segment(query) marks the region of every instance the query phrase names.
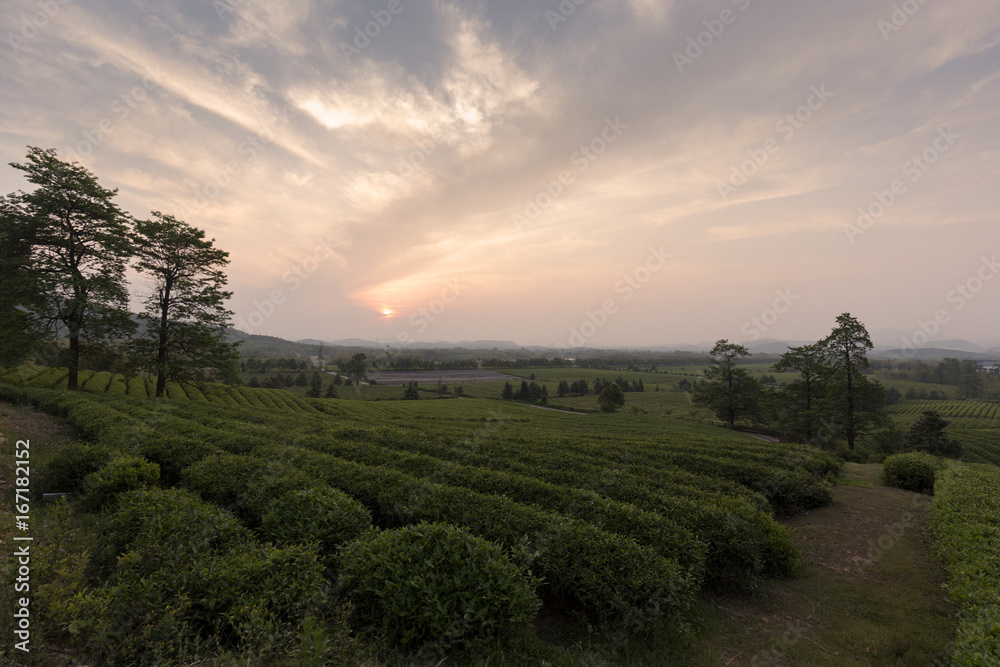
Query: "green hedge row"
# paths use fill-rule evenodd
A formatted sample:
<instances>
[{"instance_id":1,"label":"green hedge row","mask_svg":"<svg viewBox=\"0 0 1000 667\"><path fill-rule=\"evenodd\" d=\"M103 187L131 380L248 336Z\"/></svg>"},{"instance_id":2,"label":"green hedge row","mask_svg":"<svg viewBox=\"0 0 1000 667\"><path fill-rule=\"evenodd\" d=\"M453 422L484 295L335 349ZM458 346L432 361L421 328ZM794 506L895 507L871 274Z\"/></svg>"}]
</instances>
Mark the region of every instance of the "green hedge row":
<instances>
[{"instance_id":1,"label":"green hedge row","mask_svg":"<svg viewBox=\"0 0 1000 667\"><path fill-rule=\"evenodd\" d=\"M536 479L480 467L470 467L422 455L408 454L377 445L362 445L311 438L298 440L298 446L368 465L392 469L439 484L474 490L485 494L504 495L520 503L529 504L589 523L606 531L632 537L636 542L650 547L666 558L676 560L700 581L703 577L706 546L692 531L666 516L642 510L636 507L604 498L592 491L550 484Z\"/></svg>"},{"instance_id":2,"label":"green hedge row","mask_svg":"<svg viewBox=\"0 0 1000 667\"><path fill-rule=\"evenodd\" d=\"M957 465L942 472L938 477L930 517L938 542L938 548L947 563L950 576L948 587L950 596L960 609L959 625L953 645L952 665L1000 665L1000 468L983 465Z\"/></svg>"},{"instance_id":3,"label":"green hedge row","mask_svg":"<svg viewBox=\"0 0 1000 667\"><path fill-rule=\"evenodd\" d=\"M55 611L75 627L84 655L97 664L148 665L172 662L195 655L233 651L262 658L288 650L307 616L329 615L329 586L323 575L324 568L313 546L274 547L260 544L230 513L206 503L182 489L151 489L127 492L108 519L108 525L87 569L95 586L73 599L68 608Z\"/></svg>"},{"instance_id":4,"label":"green hedge row","mask_svg":"<svg viewBox=\"0 0 1000 667\"><path fill-rule=\"evenodd\" d=\"M500 467L514 467L499 460L481 461L477 467L461 466L428 456L410 454L386 447L334 441L325 436L309 436L296 440L300 446L375 465L387 465L448 484L502 493L522 502L531 502L548 509L572 514L613 532L620 532L656 548L656 544L643 539L653 521L641 528L609 514L617 510L634 514L635 507L647 518L651 512L694 532L708 547L705 574L705 582L714 589L753 589L762 576L786 576L795 571L800 558L788 530L777 524L771 516L748 501L697 488L668 486L650 490L648 480L611 473L606 469L565 464L560 471L548 473L542 468L521 463L516 474L488 468L485 463Z\"/></svg>"},{"instance_id":5,"label":"green hedge row","mask_svg":"<svg viewBox=\"0 0 1000 667\"><path fill-rule=\"evenodd\" d=\"M516 502L508 498L433 483L383 467L370 466L301 448L270 446L256 449L254 455L273 461L280 461L316 476L360 501L372 512L375 522L383 528L399 527L424 521L449 523L512 550L521 547L525 541L537 552L533 568L544 581L543 590L565 596L578 605L592 610L599 619L640 628L664 618L674 619L677 630L685 630L687 614L698 587L694 577L674 560L669 560L629 538L604 531L580 521Z\"/></svg>"}]
</instances>

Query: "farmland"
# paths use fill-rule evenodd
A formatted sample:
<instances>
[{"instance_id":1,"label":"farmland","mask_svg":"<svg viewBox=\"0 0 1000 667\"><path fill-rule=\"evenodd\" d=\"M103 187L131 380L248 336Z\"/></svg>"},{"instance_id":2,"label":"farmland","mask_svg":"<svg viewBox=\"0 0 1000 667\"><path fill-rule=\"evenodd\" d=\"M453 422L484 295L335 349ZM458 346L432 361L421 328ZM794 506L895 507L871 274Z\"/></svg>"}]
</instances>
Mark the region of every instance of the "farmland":
<instances>
[{"instance_id":1,"label":"farmland","mask_svg":"<svg viewBox=\"0 0 1000 667\"><path fill-rule=\"evenodd\" d=\"M121 604L146 625L115 616L83 633L94 659L131 664L154 644L164 659L180 659L184 637L209 637L220 649L244 653L254 644L252 628L264 624L275 639L269 650L280 653L307 619L319 619L345 656L371 650L393 665L396 655L478 655L504 645L519 661L560 663L584 627L596 633L605 656L651 641L668 653L694 638L705 599L752 597L801 572L803 556L785 523L830 503L841 460L809 446L763 442L698 421L677 374L559 369L517 370L511 374L545 383L553 397L560 380L642 380L646 391L627 393L629 412L570 414L497 399L504 381L476 382L463 386L463 399L403 401L398 386L339 387L342 399L309 399L297 392L233 386L168 384L166 399L149 399L150 383L107 373L81 372L81 392L64 392L62 370L25 366L0 373L0 400L28 404L66 419L91 446L75 446L54 454L37 479L45 492L82 492L77 511L102 525L119 526L124 536L100 537L79 547L94 553L80 571L103 573L63 583L92 601L75 607L67 598L51 597L48 614L62 624L49 630L58 638L76 613L102 614ZM517 567L496 584L520 602L502 633L479 637L472 628L441 644L432 629L405 638L384 627L359 645L344 605L360 604L354 624L388 615L344 583L382 578L352 559L349 577L336 574L360 549L373 561L407 530L445 540L482 539L467 548ZM951 419L971 461L994 462L1000 423L993 403L902 400L891 411L903 426L931 407ZM169 507L176 531L191 530L219 547L203 554L231 573L227 589L191 569L200 552L164 554L153 544L163 539L146 508ZM121 596L134 595L144 577L155 576L195 595L219 595L228 600L209 613L168 591L148 596L147 606L129 607ZM267 598L266 585L303 591L297 598L274 596L265 608L247 615L240 587ZM565 396L556 403L593 411L594 396ZM321 507L338 519L333 526L304 521ZM542 644L524 621L534 614L550 641ZM134 566L112 553L177 565ZM124 515L113 499L120 494L139 509ZM166 640L156 624L166 623L178 637ZM324 591L326 608L302 586ZM160 617L155 605L176 610L169 619ZM461 532L438 534L445 523ZM372 528L382 538L362 538ZM244 619L230 628L225 618ZM269 583L250 585L245 576Z\"/></svg>"},{"instance_id":2,"label":"farmland","mask_svg":"<svg viewBox=\"0 0 1000 667\"><path fill-rule=\"evenodd\" d=\"M799 554L775 516L793 514L829 502L829 481L839 468L837 460L803 446L767 444L707 426L678 422L665 434L662 419L643 415L591 415L585 425L580 417L490 400L386 401L307 400L284 391L210 385L202 389L170 387L167 401L151 401L140 394L141 385L110 377L88 377L81 393L58 392L59 372L22 370L4 375L3 399L27 402L68 418L87 440L102 446L91 462L60 477L63 488L53 488L55 475L41 481L48 491L70 491L122 457L141 457L159 467L157 487L193 492L202 502L234 513L259 541L266 512L253 492L261 486L271 489L272 501L304 487L334 489L362 505L377 528L384 531L427 522L446 522L513 552L528 547L533 553L531 570L543 582L537 590L547 609L578 609L600 628L628 627L633 634L658 628L663 637L685 637L691 630L691 609L700 591L753 592L767 579L794 574ZM126 574L108 565L116 582ZM319 557L334 557L334 545Z\"/></svg>"}]
</instances>

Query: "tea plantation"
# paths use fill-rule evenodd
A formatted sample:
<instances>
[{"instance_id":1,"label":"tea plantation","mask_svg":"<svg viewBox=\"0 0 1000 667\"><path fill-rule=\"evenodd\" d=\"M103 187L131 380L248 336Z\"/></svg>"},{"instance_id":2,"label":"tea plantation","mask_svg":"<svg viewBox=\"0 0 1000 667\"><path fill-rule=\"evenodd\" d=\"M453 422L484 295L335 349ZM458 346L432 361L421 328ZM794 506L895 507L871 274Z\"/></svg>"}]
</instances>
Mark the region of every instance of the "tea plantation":
<instances>
[{"instance_id":1,"label":"tea plantation","mask_svg":"<svg viewBox=\"0 0 1000 667\"><path fill-rule=\"evenodd\" d=\"M149 399L145 381L87 372L82 392L60 391L64 371L23 367L0 374L0 401L27 404L70 421L86 442L63 446L38 473L35 493L72 493L71 512L92 522L96 543L36 599L49 636L95 664L158 664L226 654L298 662L357 664L366 650L387 657L558 664L561 653L538 640L532 621L573 618L625 643L648 635L682 641L692 633L694 607L701 594L747 595L768 579L795 575L800 557L788 531L774 520L827 504L842 461L808 446L764 442L706 425L643 414L567 414L493 400L371 401L302 398L287 391L211 385L202 389L168 385L168 400Z\"/></svg>"}]
</instances>

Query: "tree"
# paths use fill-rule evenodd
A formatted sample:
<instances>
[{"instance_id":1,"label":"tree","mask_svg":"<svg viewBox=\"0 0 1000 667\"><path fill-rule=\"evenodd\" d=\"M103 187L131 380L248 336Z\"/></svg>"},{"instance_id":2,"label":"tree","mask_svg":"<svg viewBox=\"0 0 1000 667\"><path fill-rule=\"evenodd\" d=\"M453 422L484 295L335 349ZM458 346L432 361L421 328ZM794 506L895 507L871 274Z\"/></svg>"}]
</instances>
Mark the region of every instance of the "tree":
<instances>
[{"instance_id":1,"label":"tree","mask_svg":"<svg viewBox=\"0 0 1000 667\"><path fill-rule=\"evenodd\" d=\"M791 347L774 366L774 370L778 372L798 371L800 378L783 389L779 396L779 404L787 413L785 420L792 430L804 436L806 440L811 440L818 431L821 417L819 400L825 395L825 383L832 371L825 348L819 343L797 347Z\"/></svg>"},{"instance_id":2,"label":"tree","mask_svg":"<svg viewBox=\"0 0 1000 667\"><path fill-rule=\"evenodd\" d=\"M306 393L306 397L317 398L321 397L323 383L321 375L318 371L314 371L309 381L310 388Z\"/></svg>"},{"instance_id":3,"label":"tree","mask_svg":"<svg viewBox=\"0 0 1000 667\"><path fill-rule=\"evenodd\" d=\"M404 392L403 397L404 400L416 400L420 399L417 382L409 382Z\"/></svg>"},{"instance_id":4,"label":"tree","mask_svg":"<svg viewBox=\"0 0 1000 667\"><path fill-rule=\"evenodd\" d=\"M332 383L328 386L323 398L335 399L340 397L334 383Z\"/></svg>"},{"instance_id":5,"label":"tree","mask_svg":"<svg viewBox=\"0 0 1000 667\"><path fill-rule=\"evenodd\" d=\"M598 400L601 411L606 412L615 412L625 404L625 398L621 388L617 383L611 383L603 388Z\"/></svg>"},{"instance_id":6,"label":"tree","mask_svg":"<svg viewBox=\"0 0 1000 667\"><path fill-rule=\"evenodd\" d=\"M867 351L873 348L868 332L862 323L848 313L844 313L836 318L837 325L828 337L820 343L829 361L832 371L826 408L827 418L831 433L844 435L850 450L854 450L857 438L871 425L885 423L884 392L879 384L868 379L861 372L869 366Z\"/></svg>"},{"instance_id":7,"label":"tree","mask_svg":"<svg viewBox=\"0 0 1000 667\"><path fill-rule=\"evenodd\" d=\"M695 386L694 403L712 409L719 418L727 422L730 428L734 427L736 419L740 417L758 418L763 391L759 382L746 370L738 367L739 360L751 355L744 346L721 339L715 345L710 353L710 364L704 373L706 381Z\"/></svg>"},{"instance_id":8,"label":"tree","mask_svg":"<svg viewBox=\"0 0 1000 667\"><path fill-rule=\"evenodd\" d=\"M353 381L355 385L368 380L367 369L367 355L363 353L357 353L352 356L351 360L344 365L343 369L349 379Z\"/></svg>"},{"instance_id":9,"label":"tree","mask_svg":"<svg viewBox=\"0 0 1000 667\"><path fill-rule=\"evenodd\" d=\"M936 410L925 410L911 428L906 439L906 445L907 449L927 452L934 455L957 459L961 457L963 452L963 445L957 440L948 438L944 429L949 425Z\"/></svg>"},{"instance_id":10,"label":"tree","mask_svg":"<svg viewBox=\"0 0 1000 667\"><path fill-rule=\"evenodd\" d=\"M514 391L512 386L510 382L506 382L504 387L502 391L502 400L512 400L514 397Z\"/></svg>"},{"instance_id":11,"label":"tree","mask_svg":"<svg viewBox=\"0 0 1000 667\"><path fill-rule=\"evenodd\" d=\"M228 253L216 248L203 231L169 215L154 211L152 220L135 221L134 236L137 272L148 277L150 292L144 302L144 311L139 315L145 326L143 334L128 345L133 370L150 372L156 375L156 397L163 396L167 380L202 384L218 374L231 381L238 371L237 343L228 342L227 331L233 313L223 305L233 294L225 290L227 279L224 269L228 264Z\"/></svg>"},{"instance_id":12,"label":"tree","mask_svg":"<svg viewBox=\"0 0 1000 667\"><path fill-rule=\"evenodd\" d=\"M128 292L124 273L131 251L127 217L114 202L118 190L102 188L93 174L77 163L59 161L54 150L29 147L26 163L9 165L26 173L27 180L38 187L30 193L20 191L4 197L0 209L0 230L2 273L0 306L1 334L11 326L25 328L11 339L9 352L24 356L45 340L65 335L69 345L63 359L69 370L68 389L77 390L81 358L134 331L135 326L128 313Z\"/></svg>"},{"instance_id":13,"label":"tree","mask_svg":"<svg viewBox=\"0 0 1000 667\"><path fill-rule=\"evenodd\" d=\"M896 387L891 387L885 390L885 404L889 406L893 405L899 402L903 398L902 394Z\"/></svg>"},{"instance_id":14,"label":"tree","mask_svg":"<svg viewBox=\"0 0 1000 667\"><path fill-rule=\"evenodd\" d=\"M560 399L570 393L570 388L568 382L564 380L559 382L557 390L557 395Z\"/></svg>"},{"instance_id":15,"label":"tree","mask_svg":"<svg viewBox=\"0 0 1000 667\"><path fill-rule=\"evenodd\" d=\"M957 384L959 388L960 395L965 398L977 398L982 394L985 384L982 375L979 371L976 362L971 360L962 360L960 366Z\"/></svg>"}]
</instances>

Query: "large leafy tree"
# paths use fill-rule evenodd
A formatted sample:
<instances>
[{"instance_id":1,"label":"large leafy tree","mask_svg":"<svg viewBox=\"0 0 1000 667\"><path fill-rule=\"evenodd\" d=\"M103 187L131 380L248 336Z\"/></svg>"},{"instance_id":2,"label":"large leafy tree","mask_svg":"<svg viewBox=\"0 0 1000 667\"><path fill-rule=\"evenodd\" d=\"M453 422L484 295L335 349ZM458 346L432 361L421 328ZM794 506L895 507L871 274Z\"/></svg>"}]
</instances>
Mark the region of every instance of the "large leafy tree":
<instances>
[{"instance_id":1,"label":"large leafy tree","mask_svg":"<svg viewBox=\"0 0 1000 667\"><path fill-rule=\"evenodd\" d=\"M625 404L625 398L620 386L614 382L605 386L600 395L598 400L601 410L605 412L615 412Z\"/></svg>"},{"instance_id":2,"label":"large leafy tree","mask_svg":"<svg viewBox=\"0 0 1000 667\"><path fill-rule=\"evenodd\" d=\"M925 410L911 428L906 439L906 445L908 449L927 452L934 455L958 459L962 456L963 447L960 441L949 438L944 431L949 424L936 410Z\"/></svg>"},{"instance_id":3,"label":"large leafy tree","mask_svg":"<svg viewBox=\"0 0 1000 667\"><path fill-rule=\"evenodd\" d=\"M343 365L341 369L354 384L357 385L368 380L368 356L364 353L357 353L352 356L350 360Z\"/></svg>"},{"instance_id":4,"label":"large leafy tree","mask_svg":"<svg viewBox=\"0 0 1000 667\"><path fill-rule=\"evenodd\" d=\"M24 171L28 181L37 187L30 192L20 191L4 197L0 209L0 266L2 270L0 308L6 327L21 327L21 333L10 338L11 344L3 346L10 356L26 356L45 342L63 336L69 341L61 361L69 368L68 389L77 389L81 357L104 350L111 343L135 329L128 312L128 291L124 275L131 251L128 218L114 202L118 190L101 187L94 175L79 164L59 161L54 150L30 147L25 163L10 163L13 168Z\"/></svg>"},{"instance_id":5,"label":"large leafy tree","mask_svg":"<svg viewBox=\"0 0 1000 667\"><path fill-rule=\"evenodd\" d=\"M774 366L775 371L780 372L794 371L799 373L799 379L789 384L781 391L779 399L782 408L785 413L784 421L797 433L811 440L818 431L821 417L820 412L820 402L826 392L826 383L831 372L828 356L822 345L816 343L797 347L790 347Z\"/></svg>"},{"instance_id":6,"label":"large leafy tree","mask_svg":"<svg viewBox=\"0 0 1000 667\"><path fill-rule=\"evenodd\" d=\"M867 431L868 426L885 423L884 392L880 384L867 378L862 372L870 366L866 353L874 347L864 325L847 312L836 318L837 325L828 337L819 343L829 360L832 372L824 408L828 426L827 433L845 437L850 450L854 450L857 438Z\"/></svg>"},{"instance_id":7,"label":"large leafy tree","mask_svg":"<svg viewBox=\"0 0 1000 667\"><path fill-rule=\"evenodd\" d=\"M711 358L709 366L704 373L706 381L696 384L693 402L711 409L732 428L737 418L746 417L755 420L759 418L763 390L759 382L745 369L738 367L739 362L751 354L744 346L722 339L717 342L710 353Z\"/></svg>"},{"instance_id":8,"label":"large leafy tree","mask_svg":"<svg viewBox=\"0 0 1000 667\"><path fill-rule=\"evenodd\" d=\"M232 296L225 288L228 279L223 269L228 265L228 253L215 247L213 239L207 239L205 232L171 216L154 211L152 219L135 221L134 233L137 271L147 277L150 291L144 302L144 309L140 317L145 326L142 334L129 344L133 370L149 372L156 376L156 397L162 396L168 380L200 384L216 377L232 381L238 374L237 343L228 342L227 331L233 313L225 307L225 301Z\"/></svg>"}]
</instances>

